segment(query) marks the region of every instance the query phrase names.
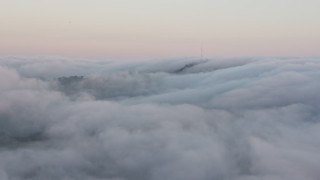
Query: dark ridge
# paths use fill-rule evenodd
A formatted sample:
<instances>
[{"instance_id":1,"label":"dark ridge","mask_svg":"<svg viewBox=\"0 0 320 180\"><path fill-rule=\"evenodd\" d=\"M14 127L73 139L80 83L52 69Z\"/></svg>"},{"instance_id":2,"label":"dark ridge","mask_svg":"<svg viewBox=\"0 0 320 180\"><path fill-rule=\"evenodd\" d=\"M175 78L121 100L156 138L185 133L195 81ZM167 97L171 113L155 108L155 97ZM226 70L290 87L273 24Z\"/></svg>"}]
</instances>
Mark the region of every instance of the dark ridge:
<instances>
[{"instance_id":1,"label":"dark ridge","mask_svg":"<svg viewBox=\"0 0 320 180\"><path fill-rule=\"evenodd\" d=\"M181 73L187 69L188 69L197 65L207 62L208 61L198 61L200 62L195 62L189 63L185 65L179 69L173 72L174 73Z\"/></svg>"},{"instance_id":2,"label":"dark ridge","mask_svg":"<svg viewBox=\"0 0 320 180\"><path fill-rule=\"evenodd\" d=\"M61 85L68 85L72 83L76 83L82 81L84 77L85 76L71 76L67 77L59 77L58 80Z\"/></svg>"}]
</instances>

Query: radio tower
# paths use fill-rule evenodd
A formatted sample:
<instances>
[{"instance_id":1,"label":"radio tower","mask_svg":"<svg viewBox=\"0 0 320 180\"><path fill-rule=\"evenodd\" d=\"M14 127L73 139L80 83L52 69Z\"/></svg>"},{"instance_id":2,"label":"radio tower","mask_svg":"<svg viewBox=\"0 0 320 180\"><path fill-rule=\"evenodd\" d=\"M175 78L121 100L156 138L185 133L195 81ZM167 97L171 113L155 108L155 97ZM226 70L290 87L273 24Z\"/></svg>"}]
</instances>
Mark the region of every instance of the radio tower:
<instances>
[{"instance_id":1,"label":"radio tower","mask_svg":"<svg viewBox=\"0 0 320 180\"><path fill-rule=\"evenodd\" d=\"M200 55L202 61L203 57L203 43L201 43L200 52L201 57Z\"/></svg>"}]
</instances>

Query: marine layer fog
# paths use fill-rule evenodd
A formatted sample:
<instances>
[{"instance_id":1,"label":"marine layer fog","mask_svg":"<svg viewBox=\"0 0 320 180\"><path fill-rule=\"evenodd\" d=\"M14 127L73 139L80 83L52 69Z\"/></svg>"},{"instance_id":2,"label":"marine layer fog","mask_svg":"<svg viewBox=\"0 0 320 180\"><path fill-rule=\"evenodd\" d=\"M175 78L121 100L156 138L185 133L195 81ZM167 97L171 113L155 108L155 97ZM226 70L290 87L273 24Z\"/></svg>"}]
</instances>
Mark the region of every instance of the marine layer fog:
<instances>
[{"instance_id":1,"label":"marine layer fog","mask_svg":"<svg viewBox=\"0 0 320 180\"><path fill-rule=\"evenodd\" d=\"M225 58L207 59L185 58L138 62L101 61L44 57L0 57L0 180L77 180L81 179L92 180L269 180L320 180L320 58Z\"/></svg>"}]
</instances>

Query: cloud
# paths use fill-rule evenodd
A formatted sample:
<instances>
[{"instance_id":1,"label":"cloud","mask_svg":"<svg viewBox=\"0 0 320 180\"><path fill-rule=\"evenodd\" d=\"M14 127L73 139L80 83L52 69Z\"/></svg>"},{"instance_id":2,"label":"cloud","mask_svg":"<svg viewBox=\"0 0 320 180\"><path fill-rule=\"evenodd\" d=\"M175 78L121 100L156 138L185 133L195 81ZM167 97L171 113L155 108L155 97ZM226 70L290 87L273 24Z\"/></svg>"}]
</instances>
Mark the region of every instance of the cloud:
<instances>
[{"instance_id":1,"label":"cloud","mask_svg":"<svg viewBox=\"0 0 320 180\"><path fill-rule=\"evenodd\" d=\"M170 179L174 180L201 179L225 179L246 180L277 179L281 180L304 179L319 180L320 157L319 153L320 137L319 88L320 64L318 59L288 58L284 59L270 58L216 59L205 60L189 59L180 59L151 62L108 62L54 58L24 58L2 57L0 64L0 178L5 180L44 179L95 179L124 180L151 180Z\"/></svg>"}]
</instances>

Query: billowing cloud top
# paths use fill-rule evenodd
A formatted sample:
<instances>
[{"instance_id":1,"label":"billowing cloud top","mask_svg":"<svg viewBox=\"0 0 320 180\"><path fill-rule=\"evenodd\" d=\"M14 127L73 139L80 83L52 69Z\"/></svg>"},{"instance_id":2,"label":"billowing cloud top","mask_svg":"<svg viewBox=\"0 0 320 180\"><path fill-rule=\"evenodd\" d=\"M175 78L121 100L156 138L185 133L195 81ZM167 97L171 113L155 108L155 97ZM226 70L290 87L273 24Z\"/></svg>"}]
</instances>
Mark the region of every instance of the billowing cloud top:
<instances>
[{"instance_id":1,"label":"billowing cloud top","mask_svg":"<svg viewBox=\"0 0 320 180\"><path fill-rule=\"evenodd\" d=\"M320 93L320 59L282 58L209 59L205 60L189 59L180 59L151 62L129 63L41 58L1 57L0 65L0 179L6 180L43 179L72 179L141 180L210 180L214 179L237 180L298 180L303 179L318 180L320 176L320 119Z\"/></svg>"}]
</instances>

